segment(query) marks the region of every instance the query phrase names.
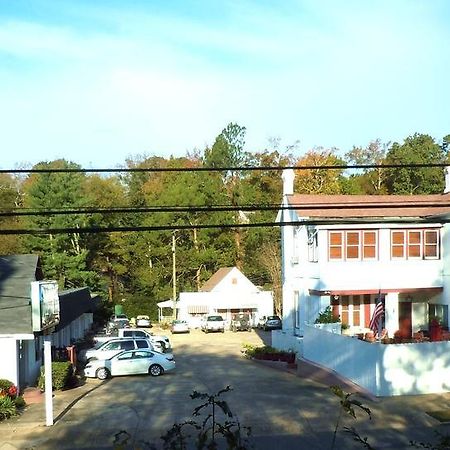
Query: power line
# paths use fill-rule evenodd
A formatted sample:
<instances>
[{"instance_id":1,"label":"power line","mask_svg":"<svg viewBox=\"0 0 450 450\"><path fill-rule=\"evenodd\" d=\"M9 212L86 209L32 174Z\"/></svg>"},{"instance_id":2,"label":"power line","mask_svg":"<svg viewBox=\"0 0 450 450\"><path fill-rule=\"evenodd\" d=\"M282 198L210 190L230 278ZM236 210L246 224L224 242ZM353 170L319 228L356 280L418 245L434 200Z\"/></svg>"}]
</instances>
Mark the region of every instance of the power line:
<instances>
[{"instance_id":1,"label":"power line","mask_svg":"<svg viewBox=\"0 0 450 450\"><path fill-rule=\"evenodd\" d=\"M233 223L225 224L195 224L183 225L179 224L152 226L134 226L82 227L49 228L41 229L0 229L0 235L24 235L28 234L33 235L64 234L91 234L120 232L167 231L197 229L225 229L248 228L276 227L291 226L320 225L352 225L359 224L363 225L385 224L390 223L401 224L405 224L449 223L450 217L442 217L437 220L435 217L404 217L393 219L375 219L371 218L363 219L344 219L334 218L330 220L319 219L291 221L253 223L237 224Z\"/></svg>"},{"instance_id":2,"label":"power line","mask_svg":"<svg viewBox=\"0 0 450 450\"><path fill-rule=\"evenodd\" d=\"M0 173L20 174L33 173L37 174L42 173L117 173L162 172L232 172L255 171L281 171L286 169L303 170L338 170L361 169L368 169L415 168L447 167L450 163L430 163L404 164L361 164L349 165L345 164L339 165L323 165L319 166L315 165L285 166L255 166L237 167L233 166L229 167L173 167L133 168L91 168L87 169L65 168L42 168L20 169L0 169Z\"/></svg>"}]
</instances>

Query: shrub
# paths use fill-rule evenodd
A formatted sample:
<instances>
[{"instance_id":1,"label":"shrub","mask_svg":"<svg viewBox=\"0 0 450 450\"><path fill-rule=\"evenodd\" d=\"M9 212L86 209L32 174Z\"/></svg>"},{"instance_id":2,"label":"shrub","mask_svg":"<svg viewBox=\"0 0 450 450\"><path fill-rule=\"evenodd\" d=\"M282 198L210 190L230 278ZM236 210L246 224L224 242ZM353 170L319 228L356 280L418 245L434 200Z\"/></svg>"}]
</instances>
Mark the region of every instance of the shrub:
<instances>
[{"instance_id":1,"label":"shrub","mask_svg":"<svg viewBox=\"0 0 450 450\"><path fill-rule=\"evenodd\" d=\"M14 400L14 401L16 408L20 409L25 407L26 405L26 403L23 397L21 396L17 396Z\"/></svg>"},{"instance_id":2,"label":"shrub","mask_svg":"<svg viewBox=\"0 0 450 450\"><path fill-rule=\"evenodd\" d=\"M340 322L340 320L339 316L334 315L330 306L327 306L324 311L320 312L316 320L315 321L316 324L331 323L335 323Z\"/></svg>"},{"instance_id":3,"label":"shrub","mask_svg":"<svg viewBox=\"0 0 450 450\"><path fill-rule=\"evenodd\" d=\"M8 419L8 418L13 416L17 414L15 401L11 398L9 396L5 395L6 396L0 396L0 420Z\"/></svg>"},{"instance_id":4,"label":"shrub","mask_svg":"<svg viewBox=\"0 0 450 450\"><path fill-rule=\"evenodd\" d=\"M72 364L67 361L63 362L52 362L52 388L56 390L61 390L68 386L72 378L73 372ZM43 390L45 386L45 373L44 366L41 366L40 374L38 382L38 387Z\"/></svg>"},{"instance_id":5,"label":"shrub","mask_svg":"<svg viewBox=\"0 0 450 450\"><path fill-rule=\"evenodd\" d=\"M11 387L15 385L10 381L5 379L0 379L0 390L7 391Z\"/></svg>"}]
</instances>

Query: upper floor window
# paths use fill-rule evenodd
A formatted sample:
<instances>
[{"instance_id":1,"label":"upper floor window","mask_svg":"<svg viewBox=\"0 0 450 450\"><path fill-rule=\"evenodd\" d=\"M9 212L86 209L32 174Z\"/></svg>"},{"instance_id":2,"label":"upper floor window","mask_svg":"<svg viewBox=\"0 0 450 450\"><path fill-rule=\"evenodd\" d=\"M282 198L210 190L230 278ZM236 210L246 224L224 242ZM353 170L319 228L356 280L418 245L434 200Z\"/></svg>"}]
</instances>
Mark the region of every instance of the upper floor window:
<instances>
[{"instance_id":1,"label":"upper floor window","mask_svg":"<svg viewBox=\"0 0 450 450\"><path fill-rule=\"evenodd\" d=\"M329 231L329 260L373 260L378 258L378 230L341 230L339 231Z\"/></svg>"},{"instance_id":2,"label":"upper floor window","mask_svg":"<svg viewBox=\"0 0 450 450\"><path fill-rule=\"evenodd\" d=\"M435 229L407 229L403 230L391 230L391 259L439 259L439 230Z\"/></svg>"}]
</instances>

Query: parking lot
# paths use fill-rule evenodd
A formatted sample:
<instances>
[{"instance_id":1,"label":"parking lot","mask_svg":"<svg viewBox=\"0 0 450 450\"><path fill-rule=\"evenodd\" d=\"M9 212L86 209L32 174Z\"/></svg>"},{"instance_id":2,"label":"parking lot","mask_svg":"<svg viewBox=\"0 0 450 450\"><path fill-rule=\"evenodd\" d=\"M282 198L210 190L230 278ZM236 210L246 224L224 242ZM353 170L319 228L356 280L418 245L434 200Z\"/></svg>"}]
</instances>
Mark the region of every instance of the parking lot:
<instances>
[{"instance_id":1,"label":"parking lot","mask_svg":"<svg viewBox=\"0 0 450 450\"><path fill-rule=\"evenodd\" d=\"M261 345L270 342L270 332L258 331L245 332L205 333L194 329L190 334L169 335L177 364L177 370L159 377L143 376L116 377L103 382L96 380L86 380L93 390L72 404L54 426L43 430L39 437L43 444L31 448L56 449L111 449L115 433L125 429L130 435L129 448L144 448L141 442L159 443L159 437L175 423L192 418L192 411L200 402L191 400L189 396L194 390L211 394L229 385L233 390L223 396L242 425L251 426L255 448L260 450L297 448L317 449L330 448L335 422L339 414L339 401L328 387L241 357L242 343ZM408 448L409 439L431 436L434 424L417 405L427 408L435 399L428 397L419 399L388 399L374 402L363 400L373 411L373 420L369 421L360 414L357 422L346 416L341 425L356 426L363 436L368 436L375 448ZM360 444L354 443L349 436L339 433L336 448L361 448ZM155 334L161 331L152 329Z\"/></svg>"}]
</instances>

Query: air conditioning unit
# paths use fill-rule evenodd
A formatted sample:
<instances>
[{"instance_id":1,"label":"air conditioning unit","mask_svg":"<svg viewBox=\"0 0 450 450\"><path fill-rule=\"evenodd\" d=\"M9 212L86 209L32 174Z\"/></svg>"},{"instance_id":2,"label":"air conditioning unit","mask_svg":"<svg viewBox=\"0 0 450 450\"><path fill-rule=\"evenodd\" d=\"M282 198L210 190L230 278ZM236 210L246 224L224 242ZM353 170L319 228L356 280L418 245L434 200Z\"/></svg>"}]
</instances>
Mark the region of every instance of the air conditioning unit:
<instances>
[{"instance_id":1,"label":"air conditioning unit","mask_svg":"<svg viewBox=\"0 0 450 450\"><path fill-rule=\"evenodd\" d=\"M299 264L299 257L297 256L292 256L291 259L291 264Z\"/></svg>"}]
</instances>

